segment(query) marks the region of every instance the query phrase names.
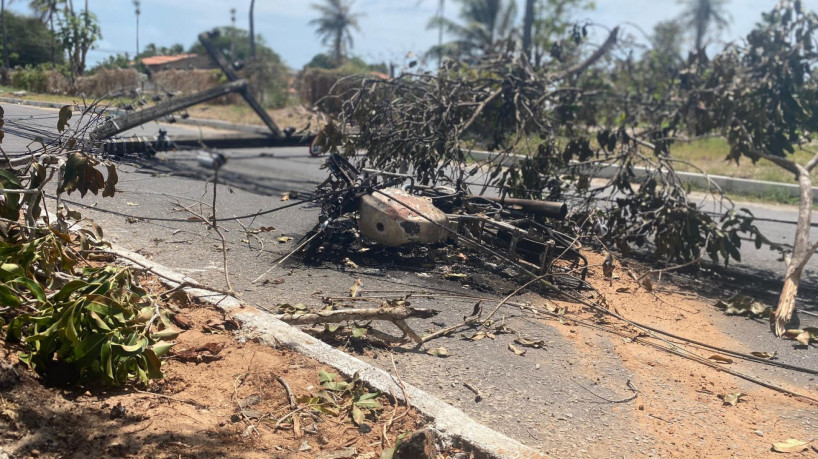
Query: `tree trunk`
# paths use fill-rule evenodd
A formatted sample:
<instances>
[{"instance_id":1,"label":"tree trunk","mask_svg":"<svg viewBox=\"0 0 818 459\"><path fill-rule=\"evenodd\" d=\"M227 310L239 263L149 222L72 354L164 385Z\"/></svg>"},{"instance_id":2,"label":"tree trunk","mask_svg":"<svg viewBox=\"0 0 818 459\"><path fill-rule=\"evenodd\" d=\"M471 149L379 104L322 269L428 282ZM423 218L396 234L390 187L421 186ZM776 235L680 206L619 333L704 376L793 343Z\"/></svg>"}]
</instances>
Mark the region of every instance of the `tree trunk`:
<instances>
[{"instance_id":1,"label":"tree trunk","mask_svg":"<svg viewBox=\"0 0 818 459\"><path fill-rule=\"evenodd\" d=\"M812 183L810 172L818 161L818 154L807 167L797 165L800 194L799 213L794 244L792 254L787 266L784 284L775 313L770 318L770 325L773 332L779 337L783 335L794 311L798 288L803 270L812 255L818 247L818 243L811 246L809 239L811 224L811 218L813 199Z\"/></svg>"},{"instance_id":2,"label":"tree trunk","mask_svg":"<svg viewBox=\"0 0 818 459\"><path fill-rule=\"evenodd\" d=\"M0 3L0 28L2 28L2 35L3 57L3 64L2 79L4 84L8 84L7 83L9 68L9 58L8 47L7 34L5 12L5 0L2 0L2 3Z\"/></svg>"},{"instance_id":3,"label":"tree trunk","mask_svg":"<svg viewBox=\"0 0 818 459\"><path fill-rule=\"evenodd\" d=\"M56 40L54 28L54 12L53 10L49 12L49 18L51 37L51 55L52 69L56 69Z\"/></svg>"},{"instance_id":4,"label":"tree trunk","mask_svg":"<svg viewBox=\"0 0 818 459\"><path fill-rule=\"evenodd\" d=\"M336 35L334 42L334 52L335 56L334 57L336 66L340 66L342 63L343 30L339 30Z\"/></svg>"},{"instance_id":5,"label":"tree trunk","mask_svg":"<svg viewBox=\"0 0 818 459\"><path fill-rule=\"evenodd\" d=\"M255 43L254 22L254 8L255 0L251 0L249 14L249 23L250 45L250 58L251 60L255 59L256 51Z\"/></svg>"},{"instance_id":6,"label":"tree trunk","mask_svg":"<svg viewBox=\"0 0 818 459\"><path fill-rule=\"evenodd\" d=\"M534 0L526 0L523 30L523 52L530 61L531 53L532 33L534 17Z\"/></svg>"}]
</instances>

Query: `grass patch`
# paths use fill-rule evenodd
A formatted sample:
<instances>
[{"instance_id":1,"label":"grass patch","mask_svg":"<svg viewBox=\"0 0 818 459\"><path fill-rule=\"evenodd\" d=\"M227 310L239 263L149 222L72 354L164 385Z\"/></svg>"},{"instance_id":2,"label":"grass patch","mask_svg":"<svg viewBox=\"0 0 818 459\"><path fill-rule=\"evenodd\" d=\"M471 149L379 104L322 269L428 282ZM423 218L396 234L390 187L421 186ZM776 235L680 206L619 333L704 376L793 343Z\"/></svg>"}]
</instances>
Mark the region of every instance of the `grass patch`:
<instances>
[{"instance_id":1,"label":"grass patch","mask_svg":"<svg viewBox=\"0 0 818 459\"><path fill-rule=\"evenodd\" d=\"M672 148L671 157L689 162L711 175L721 175L729 177L795 184L798 183L793 175L764 158L754 164L747 158L741 158L739 165L725 159L730 148L724 138L710 138L688 142L675 144ZM814 154L800 150L788 157L801 164L806 164ZM677 163L675 168L679 171L692 172L699 172L696 168L685 164ZM818 178L818 171L812 174L814 178Z\"/></svg>"}]
</instances>

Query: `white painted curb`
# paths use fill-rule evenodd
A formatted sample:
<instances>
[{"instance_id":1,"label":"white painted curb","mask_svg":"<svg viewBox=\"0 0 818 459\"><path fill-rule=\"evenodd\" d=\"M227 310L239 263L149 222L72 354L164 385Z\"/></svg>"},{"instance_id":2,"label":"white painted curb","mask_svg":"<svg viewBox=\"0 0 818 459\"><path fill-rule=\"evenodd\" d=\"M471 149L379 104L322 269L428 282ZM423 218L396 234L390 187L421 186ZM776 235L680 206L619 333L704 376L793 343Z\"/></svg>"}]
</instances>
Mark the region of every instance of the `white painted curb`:
<instances>
[{"instance_id":1,"label":"white painted curb","mask_svg":"<svg viewBox=\"0 0 818 459\"><path fill-rule=\"evenodd\" d=\"M215 305L242 323L242 331L247 337L258 338L272 347L286 347L335 368L348 377L357 372L362 380L381 392L391 393L405 402L403 391L395 378L389 373L341 351L263 312L242 305L236 298L207 290L186 288L188 294ZM409 403L423 415L432 420L432 427L456 446L466 446L480 457L493 458L545 458L545 455L475 421L458 409L427 393L407 383L403 383ZM115 247L111 250L131 259L143 267L148 267L163 278L177 284L185 282L199 283L192 279L151 261L136 253Z\"/></svg>"}]
</instances>

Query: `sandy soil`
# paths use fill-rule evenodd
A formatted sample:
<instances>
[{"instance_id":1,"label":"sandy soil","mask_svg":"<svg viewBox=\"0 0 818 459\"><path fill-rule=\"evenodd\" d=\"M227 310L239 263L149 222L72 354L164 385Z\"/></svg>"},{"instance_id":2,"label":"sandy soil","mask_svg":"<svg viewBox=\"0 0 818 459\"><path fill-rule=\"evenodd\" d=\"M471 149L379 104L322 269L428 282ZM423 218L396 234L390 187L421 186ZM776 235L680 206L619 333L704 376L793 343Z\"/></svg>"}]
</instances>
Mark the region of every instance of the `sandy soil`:
<instances>
[{"instance_id":1,"label":"sandy soil","mask_svg":"<svg viewBox=\"0 0 818 459\"><path fill-rule=\"evenodd\" d=\"M633 341L630 337L640 336L639 331L607 318L601 324L599 317L573 303L556 302L569 309L563 324L545 321L560 330L566 341L573 344L589 361L599 357L599 350L586 339L600 331L569 320L575 318L596 323L626 335L613 338L616 356L633 375L631 382L638 391L637 399L626 404L610 401L612 409L629 411L628 415L650 439L635 437L628 442L645 443L644 455L664 457L757 457L771 454L772 444L793 438L813 443L801 453L805 457L816 457L818 448L818 404L771 390L701 364ZM586 253L593 268L589 271L589 280L607 299L613 309L630 320L723 348L748 353L760 349L749 349L722 333L704 311L715 309L701 297L665 284L651 293L642 288L627 273L628 268L620 266L615 270L613 282L604 278L601 267L603 256ZM782 370L773 384L818 399L818 378L812 378L810 387L797 387L787 382L787 371ZM751 374L754 368L733 358L733 363L716 365ZM735 407L725 403L718 396L733 393L744 393ZM592 367L580 365L578 369L593 379L606 377L592 373ZM607 457L610 453L605 444L596 444L592 450ZM707 359L718 352L690 348L696 354ZM624 400L631 394L624 386L621 391Z\"/></svg>"},{"instance_id":2,"label":"sandy soil","mask_svg":"<svg viewBox=\"0 0 818 459\"><path fill-rule=\"evenodd\" d=\"M340 457L376 458L402 433L415 430L422 424L416 412L392 405L386 396L378 397L385 408L376 419L367 419L363 427L356 426L348 416L311 415L305 410L296 413L300 431L295 433L292 421L285 421L276 429L277 421L291 412L288 396L278 376L288 383L295 397L313 394L319 390L319 370L333 370L301 355L255 343L237 341L224 325L225 317L211 307L191 303L180 312L192 326L180 335L171 356L163 367L165 378L154 382L147 388L131 387L120 389L96 388L51 388L43 386L35 375L17 362L16 352L0 340L0 362L12 362L23 379L8 390L0 390L0 447L14 457L319 457L344 452Z\"/></svg>"}]
</instances>

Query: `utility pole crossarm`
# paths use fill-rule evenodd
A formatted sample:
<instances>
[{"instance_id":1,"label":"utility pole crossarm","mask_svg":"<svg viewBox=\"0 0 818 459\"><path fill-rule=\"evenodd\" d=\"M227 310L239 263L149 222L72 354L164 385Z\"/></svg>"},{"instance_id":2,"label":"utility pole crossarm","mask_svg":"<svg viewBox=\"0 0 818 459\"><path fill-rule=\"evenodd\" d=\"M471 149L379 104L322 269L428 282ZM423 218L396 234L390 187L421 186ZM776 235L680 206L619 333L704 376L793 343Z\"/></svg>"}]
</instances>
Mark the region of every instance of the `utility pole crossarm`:
<instances>
[{"instance_id":1,"label":"utility pole crossarm","mask_svg":"<svg viewBox=\"0 0 818 459\"><path fill-rule=\"evenodd\" d=\"M232 66L218 49L211 42L209 33L202 33L198 36L200 41L210 55L216 62L230 81L236 81L240 78ZM245 100L257 114L275 137L280 138L284 137L282 132L255 98L247 87L240 93Z\"/></svg>"}]
</instances>

